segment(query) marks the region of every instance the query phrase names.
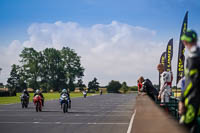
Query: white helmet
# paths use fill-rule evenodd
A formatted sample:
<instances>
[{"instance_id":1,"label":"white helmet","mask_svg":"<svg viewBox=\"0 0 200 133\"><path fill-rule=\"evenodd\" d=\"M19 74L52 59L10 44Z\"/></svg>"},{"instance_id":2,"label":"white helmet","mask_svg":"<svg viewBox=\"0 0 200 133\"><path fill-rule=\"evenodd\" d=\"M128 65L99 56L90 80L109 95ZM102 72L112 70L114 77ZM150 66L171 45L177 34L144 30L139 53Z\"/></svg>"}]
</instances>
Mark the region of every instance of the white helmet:
<instances>
[{"instance_id":1,"label":"white helmet","mask_svg":"<svg viewBox=\"0 0 200 133\"><path fill-rule=\"evenodd\" d=\"M36 93L39 93L41 91L38 89L37 88Z\"/></svg>"},{"instance_id":2,"label":"white helmet","mask_svg":"<svg viewBox=\"0 0 200 133\"><path fill-rule=\"evenodd\" d=\"M64 89L63 88L62 93L67 93L67 91L68 90Z\"/></svg>"}]
</instances>

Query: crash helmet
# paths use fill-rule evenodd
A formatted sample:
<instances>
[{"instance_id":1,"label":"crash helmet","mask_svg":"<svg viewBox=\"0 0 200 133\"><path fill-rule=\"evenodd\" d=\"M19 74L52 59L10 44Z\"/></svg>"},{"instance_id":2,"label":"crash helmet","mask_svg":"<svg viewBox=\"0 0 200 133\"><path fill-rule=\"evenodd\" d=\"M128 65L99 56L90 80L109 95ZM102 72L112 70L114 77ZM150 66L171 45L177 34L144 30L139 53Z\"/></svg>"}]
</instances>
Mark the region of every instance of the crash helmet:
<instances>
[{"instance_id":1,"label":"crash helmet","mask_svg":"<svg viewBox=\"0 0 200 133\"><path fill-rule=\"evenodd\" d=\"M67 91L68 90L64 89L63 88L62 93L67 93Z\"/></svg>"},{"instance_id":2,"label":"crash helmet","mask_svg":"<svg viewBox=\"0 0 200 133\"><path fill-rule=\"evenodd\" d=\"M41 91L38 89L37 88L36 93L39 93Z\"/></svg>"},{"instance_id":3,"label":"crash helmet","mask_svg":"<svg viewBox=\"0 0 200 133\"><path fill-rule=\"evenodd\" d=\"M198 38L198 37L197 33L193 30L188 30L181 36L181 40L184 41L189 42L187 43L197 42Z\"/></svg>"}]
</instances>

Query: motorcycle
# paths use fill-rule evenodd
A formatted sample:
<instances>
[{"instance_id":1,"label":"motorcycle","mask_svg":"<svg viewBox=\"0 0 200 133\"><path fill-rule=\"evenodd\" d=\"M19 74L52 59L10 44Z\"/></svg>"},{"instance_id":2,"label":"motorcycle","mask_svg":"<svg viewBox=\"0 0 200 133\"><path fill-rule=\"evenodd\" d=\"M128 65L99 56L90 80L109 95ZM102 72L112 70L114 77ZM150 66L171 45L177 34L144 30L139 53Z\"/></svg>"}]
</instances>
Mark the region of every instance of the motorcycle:
<instances>
[{"instance_id":1,"label":"motorcycle","mask_svg":"<svg viewBox=\"0 0 200 133\"><path fill-rule=\"evenodd\" d=\"M22 108L28 108L29 100L29 96L25 94L23 94L20 96L21 100Z\"/></svg>"},{"instance_id":2,"label":"motorcycle","mask_svg":"<svg viewBox=\"0 0 200 133\"><path fill-rule=\"evenodd\" d=\"M85 92L84 90L83 93L84 98L86 98L87 94L86 90Z\"/></svg>"},{"instance_id":3,"label":"motorcycle","mask_svg":"<svg viewBox=\"0 0 200 133\"><path fill-rule=\"evenodd\" d=\"M69 96L66 94L62 94L59 100L60 100L61 108L62 108L64 113L68 112L69 106L70 102L69 104L70 100L69 102Z\"/></svg>"},{"instance_id":4,"label":"motorcycle","mask_svg":"<svg viewBox=\"0 0 200 133\"><path fill-rule=\"evenodd\" d=\"M33 102L36 107L36 112L40 111L41 113L42 109L42 97L40 95L36 95L33 99Z\"/></svg>"},{"instance_id":5,"label":"motorcycle","mask_svg":"<svg viewBox=\"0 0 200 133\"><path fill-rule=\"evenodd\" d=\"M100 91L100 95L104 94L102 93L104 92Z\"/></svg>"}]
</instances>

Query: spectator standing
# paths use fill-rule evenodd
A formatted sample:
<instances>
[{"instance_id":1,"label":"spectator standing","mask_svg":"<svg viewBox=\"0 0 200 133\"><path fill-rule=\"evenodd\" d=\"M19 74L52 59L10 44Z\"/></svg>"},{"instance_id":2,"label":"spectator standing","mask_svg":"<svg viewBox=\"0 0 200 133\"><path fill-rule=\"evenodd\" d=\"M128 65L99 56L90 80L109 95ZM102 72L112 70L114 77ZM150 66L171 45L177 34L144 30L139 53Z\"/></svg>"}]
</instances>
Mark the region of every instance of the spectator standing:
<instances>
[{"instance_id":1,"label":"spectator standing","mask_svg":"<svg viewBox=\"0 0 200 133\"><path fill-rule=\"evenodd\" d=\"M181 114L182 115L180 121L180 123L184 124L192 133L198 132L200 132L196 130L199 130L197 126L197 119L199 115L200 117L200 49L197 45L198 38L196 32L192 30L188 30L186 33L181 36L181 39L184 45L188 51L189 52L188 55L186 66L185 75L185 89L182 95L181 99L179 103L179 114Z\"/></svg>"},{"instance_id":2,"label":"spectator standing","mask_svg":"<svg viewBox=\"0 0 200 133\"><path fill-rule=\"evenodd\" d=\"M158 97L158 99L161 99L161 105L166 105L164 104L169 103L170 98L171 94L171 90L172 78L173 77L171 72L164 71L164 65L162 64L158 64L157 69L159 72L161 77L160 80L160 89Z\"/></svg>"},{"instance_id":3,"label":"spectator standing","mask_svg":"<svg viewBox=\"0 0 200 133\"><path fill-rule=\"evenodd\" d=\"M140 94L140 91L142 87L142 83L138 80L140 79L137 80L138 90L138 94Z\"/></svg>"}]
</instances>

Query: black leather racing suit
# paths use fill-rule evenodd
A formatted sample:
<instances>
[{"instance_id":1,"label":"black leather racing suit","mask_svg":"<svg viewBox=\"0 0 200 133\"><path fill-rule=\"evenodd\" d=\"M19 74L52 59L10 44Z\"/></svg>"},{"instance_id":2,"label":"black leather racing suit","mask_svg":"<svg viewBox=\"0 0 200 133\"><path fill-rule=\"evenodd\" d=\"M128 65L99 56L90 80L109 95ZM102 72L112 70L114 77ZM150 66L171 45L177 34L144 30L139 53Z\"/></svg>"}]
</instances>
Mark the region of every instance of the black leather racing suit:
<instances>
[{"instance_id":1,"label":"black leather racing suit","mask_svg":"<svg viewBox=\"0 0 200 133\"><path fill-rule=\"evenodd\" d=\"M22 93L28 96L28 98L26 99L29 105L29 100L30 96L28 91L26 90Z\"/></svg>"},{"instance_id":2,"label":"black leather racing suit","mask_svg":"<svg viewBox=\"0 0 200 133\"><path fill-rule=\"evenodd\" d=\"M157 100L158 92L155 87L154 87L152 83L149 79L145 79L143 83L142 82L142 86L141 91L146 92L152 99L152 100L156 101Z\"/></svg>"},{"instance_id":3,"label":"black leather racing suit","mask_svg":"<svg viewBox=\"0 0 200 133\"><path fill-rule=\"evenodd\" d=\"M182 94L181 101L184 103L185 107L185 111L183 116L182 114L181 120L189 129L193 129L192 128L196 130L197 121L197 117L200 116L200 48L193 46L188 55L188 56L185 73L185 89L183 93Z\"/></svg>"}]
</instances>

